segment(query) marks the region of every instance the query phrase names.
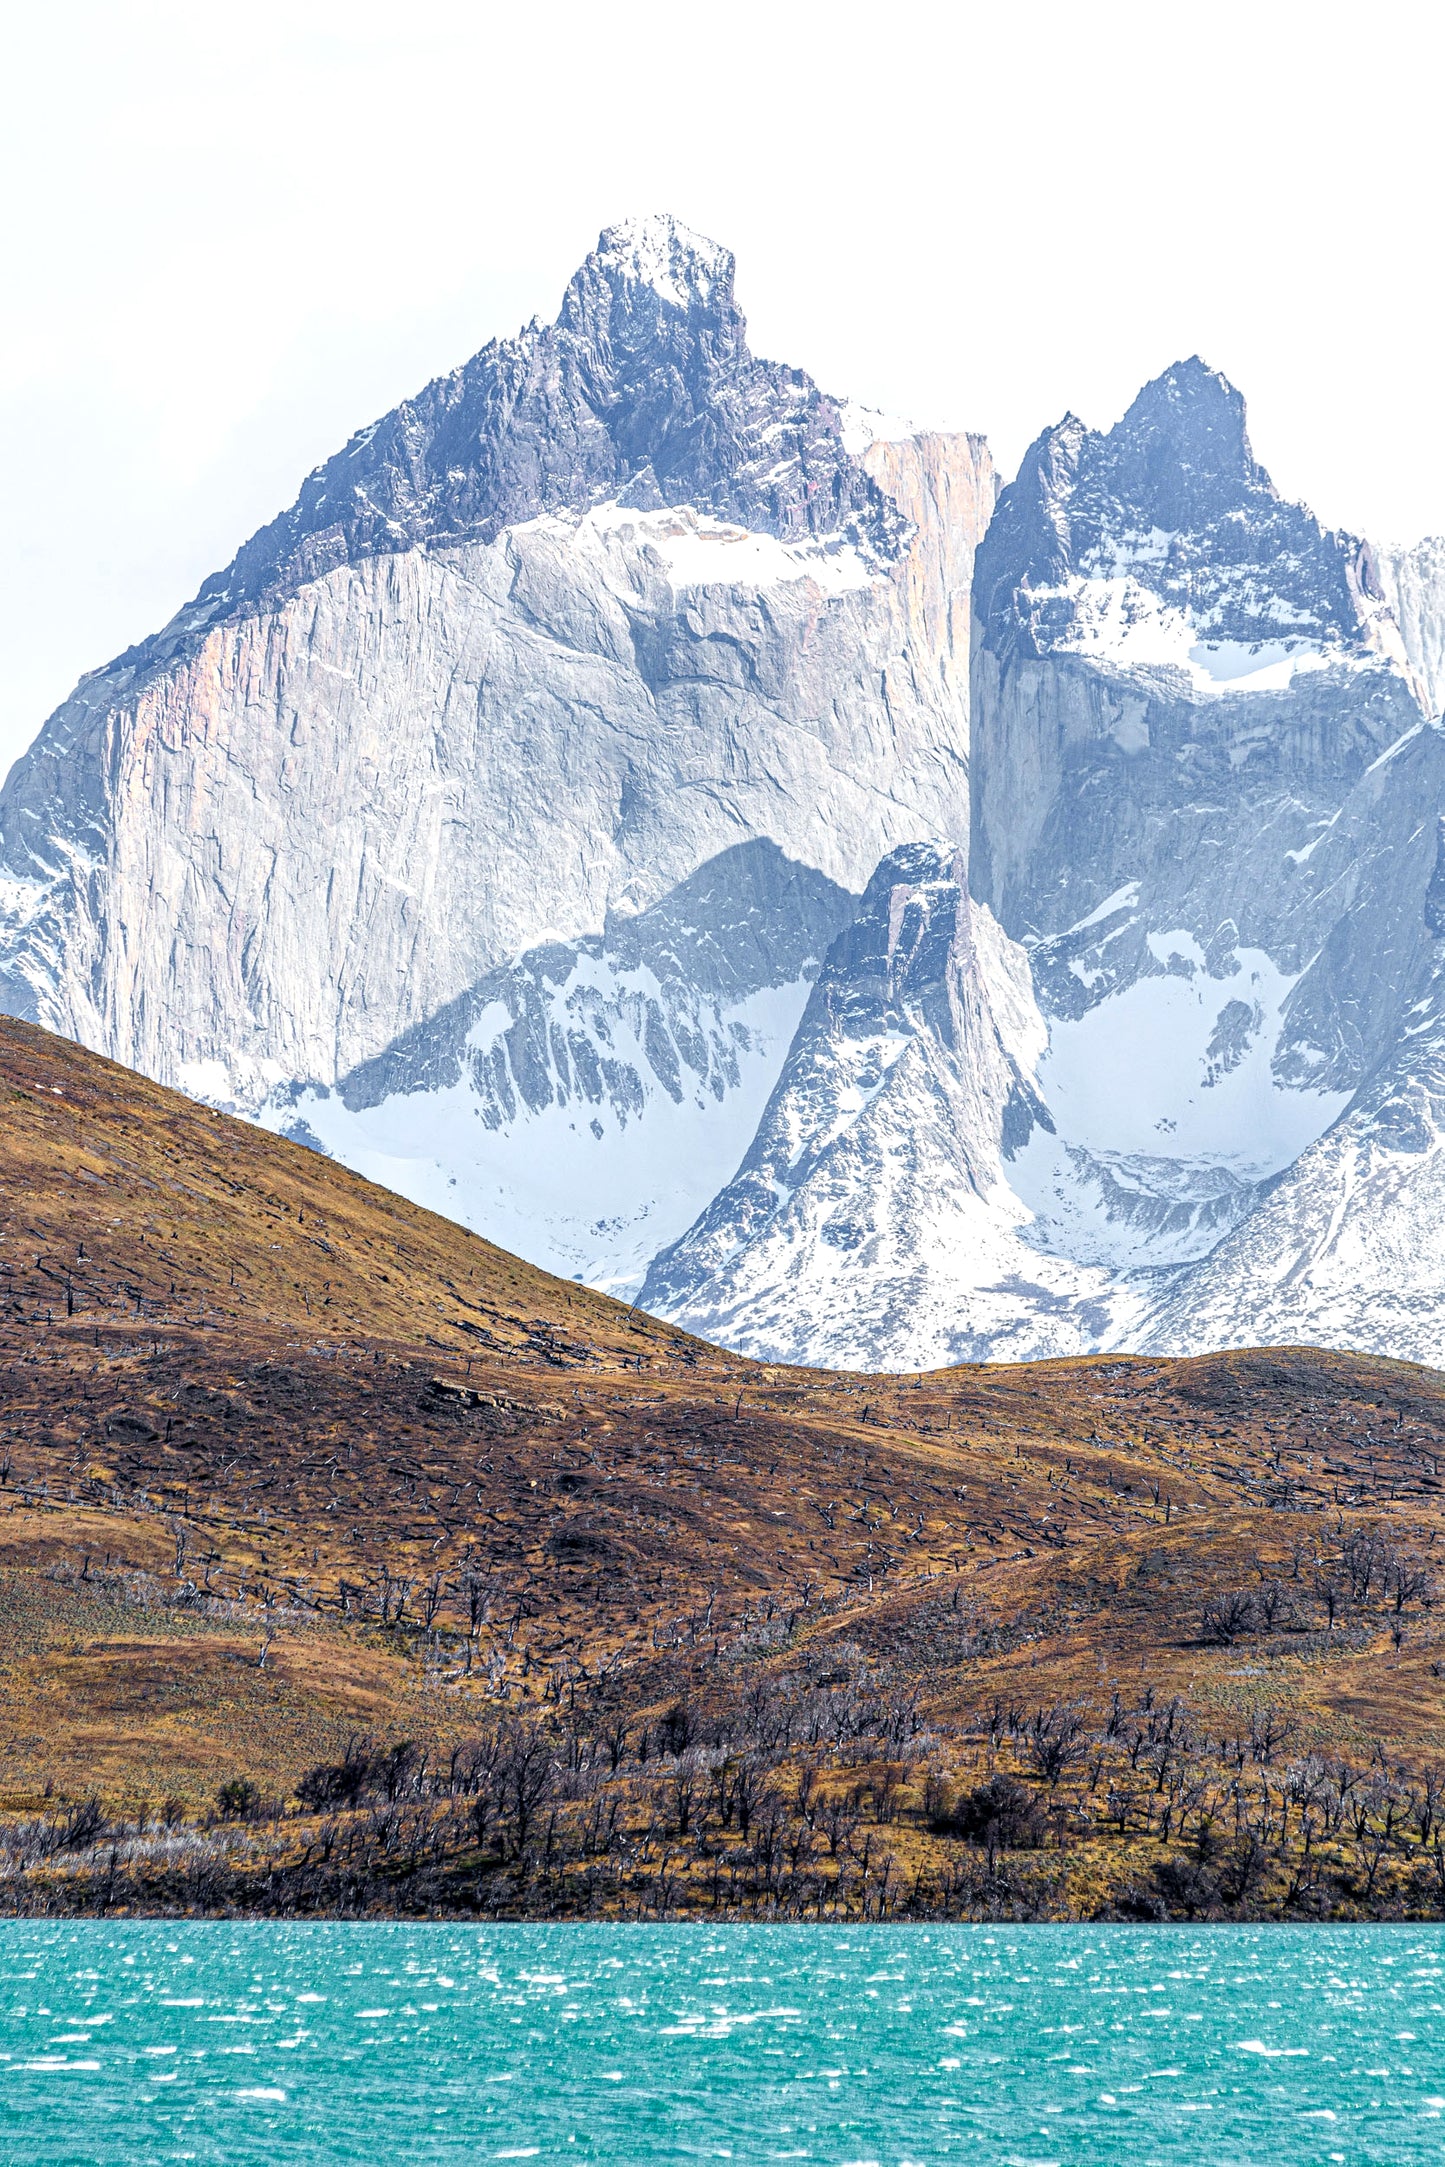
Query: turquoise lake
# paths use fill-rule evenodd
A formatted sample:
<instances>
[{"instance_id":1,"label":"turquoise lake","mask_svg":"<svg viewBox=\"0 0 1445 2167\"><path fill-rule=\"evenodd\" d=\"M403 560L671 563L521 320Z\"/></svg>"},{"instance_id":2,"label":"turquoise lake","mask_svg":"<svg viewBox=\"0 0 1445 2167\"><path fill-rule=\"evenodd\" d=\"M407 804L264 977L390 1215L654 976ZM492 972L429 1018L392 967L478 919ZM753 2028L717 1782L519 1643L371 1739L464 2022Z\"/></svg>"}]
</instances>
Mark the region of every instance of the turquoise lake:
<instances>
[{"instance_id":1,"label":"turquoise lake","mask_svg":"<svg viewBox=\"0 0 1445 2167\"><path fill-rule=\"evenodd\" d=\"M354 2162L653 2160L812 2161L831 2167L930 2167L934 2161L1147 2167L1149 2162L1342 2167L1445 2159L1445 1928L865 1928L9 1922L0 1926L0 2085L6 2162Z\"/></svg>"}]
</instances>

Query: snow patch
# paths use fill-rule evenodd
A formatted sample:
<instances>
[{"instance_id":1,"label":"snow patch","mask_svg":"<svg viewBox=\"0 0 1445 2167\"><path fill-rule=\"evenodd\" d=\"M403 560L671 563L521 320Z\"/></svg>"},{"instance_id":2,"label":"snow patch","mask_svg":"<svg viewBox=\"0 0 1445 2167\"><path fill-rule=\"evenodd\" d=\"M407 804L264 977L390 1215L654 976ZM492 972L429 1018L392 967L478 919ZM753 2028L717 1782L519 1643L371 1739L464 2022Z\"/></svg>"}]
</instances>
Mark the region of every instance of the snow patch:
<instances>
[{"instance_id":1,"label":"snow patch","mask_svg":"<svg viewBox=\"0 0 1445 2167\"><path fill-rule=\"evenodd\" d=\"M625 220L602 232L595 258L599 264L647 286L671 306L685 311L693 299L709 299L715 287L731 278L733 263L731 252L692 231L668 213Z\"/></svg>"},{"instance_id":2,"label":"snow patch","mask_svg":"<svg viewBox=\"0 0 1445 2167\"><path fill-rule=\"evenodd\" d=\"M793 543L700 514L688 506L644 513L611 501L588 512L575 525L579 546L585 548L618 540L632 544L659 565L674 591L716 584L757 590L806 579L832 594L869 587L876 576L853 544L844 541ZM569 523L554 515L528 524L565 529ZM623 598L639 599L630 586Z\"/></svg>"},{"instance_id":3,"label":"snow patch","mask_svg":"<svg viewBox=\"0 0 1445 2167\"><path fill-rule=\"evenodd\" d=\"M1069 619L1067 628L1052 638L1055 648L1127 669L1170 669L1183 675L1197 698L1288 690L1297 674L1355 661L1341 649L1307 637L1283 637L1251 644L1207 638L1184 611L1171 605L1126 571L1110 576L1072 579L1056 588L1034 590L1035 602L1065 604Z\"/></svg>"},{"instance_id":4,"label":"snow patch","mask_svg":"<svg viewBox=\"0 0 1445 2167\"><path fill-rule=\"evenodd\" d=\"M489 1129L468 1075L447 1088L390 1095L375 1106L352 1111L336 1093L312 1091L264 1110L264 1125L283 1132L301 1125L331 1154L360 1174L467 1227L535 1264L625 1297L635 1293L655 1252L678 1238L735 1173L752 1139L812 986L803 978L716 1010L708 1027L733 1043L739 1083L720 1097L683 1064L679 1099L664 1088L622 1008L609 1009L603 1056L641 1079L641 1103L576 1095L534 1111L520 1103L514 1120ZM566 993L598 971L612 991L661 994L650 970L612 973L596 958L583 957L556 996L555 1014L566 1017ZM494 1045L511 1021L503 1002L490 1002L473 1024L467 1042L483 1051Z\"/></svg>"},{"instance_id":5,"label":"snow patch","mask_svg":"<svg viewBox=\"0 0 1445 2167\"><path fill-rule=\"evenodd\" d=\"M860 457L873 443L904 441L920 433L919 427L913 422L872 409L849 400L840 407L842 423L841 437L845 449L854 457Z\"/></svg>"},{"instance_id":6,"label":"snow patch","mask_svg":"<svg viewBox=\"0 0 1445 2167\"><path fill-rule=\"evenodd\" d=\"M1037 1082L1063 1139L1097 1154L1205 1162L1257 1182L1289 1165L1341 1112L1350 1094L1284 1088L1271 1069L1287 997L1295 983L1260 949L1239 949L1231 972L1218 978L1202 971L1203 952L1192 935L1175 931L1148 936L1156 960L1185 963L1186 969L1142 976L1075 1019L1054 1019Z\"/></svg>"},{"instance_id":7,"label":"snow patch","mask_svg":"<svg viewBox=\"0 0 1445 2167\"><path fill-rule=\"evenodd\" d=\"M254 1112L271 1093L287 1081L279 1064L273 1061L261 1061L233 1054L229 1062L216 1057L178 1062L176 1070L177 1086L193 1098L228 1111L246 1113Z\"/></svg>"}]
</instances>

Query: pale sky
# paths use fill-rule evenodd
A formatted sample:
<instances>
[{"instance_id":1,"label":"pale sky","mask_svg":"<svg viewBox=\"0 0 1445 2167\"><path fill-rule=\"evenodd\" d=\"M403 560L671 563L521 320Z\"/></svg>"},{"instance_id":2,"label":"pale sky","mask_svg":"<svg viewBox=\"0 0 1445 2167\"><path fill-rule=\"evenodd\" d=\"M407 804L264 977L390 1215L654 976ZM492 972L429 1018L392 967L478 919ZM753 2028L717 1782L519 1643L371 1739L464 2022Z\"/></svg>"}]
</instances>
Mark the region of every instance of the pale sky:
<instances>
[{"instance_id":1,"label":"pale sky","mask_svg":"<svg viewBox=\"0 0 1445 2167\"><path fill-rule=\"evenodd\" d=\"M665 208L732 248L756 350L805 366L828 388L907 415L985 430L1007 472L1036 432L1070 408L1107 427L1147 377L1196 350L1245 390L1257 455L1329 523L1394 540L1445 530L1445 430L1441 430L1441 14L1423 6L1110 0L857 9L774 0L705 5L334 1L49 0L11 13L0 47L0 404L5 502L0 528L0 768L20 750L79 675L160 625L351 431L535 313L549 318L600 226L632 213Z\"/></svg>"}]
</instances>

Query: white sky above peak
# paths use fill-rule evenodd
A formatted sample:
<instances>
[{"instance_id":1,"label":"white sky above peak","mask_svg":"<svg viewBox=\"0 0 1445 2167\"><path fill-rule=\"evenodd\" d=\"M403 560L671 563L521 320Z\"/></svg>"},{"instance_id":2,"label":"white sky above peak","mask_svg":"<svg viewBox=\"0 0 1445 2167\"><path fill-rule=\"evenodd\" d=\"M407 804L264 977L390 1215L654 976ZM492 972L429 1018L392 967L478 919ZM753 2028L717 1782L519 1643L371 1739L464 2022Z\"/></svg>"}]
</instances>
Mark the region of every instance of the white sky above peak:
<instances>
[{"instance_id":1,"label":"white sky above peak","mask_svg":"<svg viewBox=\"0 0 1445 2167\"><path fill-rule=\"evenodd\" d=\"M740 0L724 19L639 0L621 42L610 17L570 0L540 13L437 0L418 16L372 0L254 0L242 18L180 0L53 0L10 24L0 174L9 211L0 240L0 423L7 448L7 517L0 525L0 767L20 750L79 675L158 626L359 427L493 337L555 312L566 282L605 226L662 209L737 256L737 292L758 351L800 365L859 406L984 430L1006 473L1038 430L1071 408L1106 427L1170 360L1202 351L1246 393L1256 456L1329 524L1398 541L1445 529L1445 435L1436 427L1441 319L1435 264L1443 189L1435 108L1444 41L1439 14L1387 0L1372 8L1222 0L1204 16L1139 0L1043 0L1031 10L895 8L886 39L852 36L833 8Z\"/></svg>"}]
</instances>

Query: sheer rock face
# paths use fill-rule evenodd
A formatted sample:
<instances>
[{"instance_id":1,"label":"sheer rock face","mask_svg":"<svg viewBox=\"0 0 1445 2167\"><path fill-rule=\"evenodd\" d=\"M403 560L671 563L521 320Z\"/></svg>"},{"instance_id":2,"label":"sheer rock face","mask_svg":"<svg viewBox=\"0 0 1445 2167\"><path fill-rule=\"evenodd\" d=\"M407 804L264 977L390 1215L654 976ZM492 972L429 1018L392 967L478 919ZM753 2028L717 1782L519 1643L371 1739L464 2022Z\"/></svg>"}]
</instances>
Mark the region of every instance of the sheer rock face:
<instances>
[{"instance_id":1,"label":"sheer rock face","mask_svg":"<svg viewBox=\"0 0 1445 2167\"><path fill-rule=\"evenodd\" d=\"M1441 1250L1439 948L1445 925L1445 737L1427 722L1432 654L1425 565L1404 642L1385 598L1404 575L1279 497L1250 452L1239 394L1197 361L1168 371L1106 436L1068 419L1034 446L978 551L974 595L971 903L956 876L888 861L855 929L835 944L758 1137L738 1176L651 1272L643 1299L755 1352L900 1367L973 1355L1026 1356L1141 1343L1159 1352L1261 1338L1322 1338L1435 1361L1445 1357L1445 1302L1433 1286ZM932 931L898 972L887 928L895 888Z\"/></svg>"},{"instance_id":2,"label":"sheer rock face","mask_svg":"<svg viewBox=\"0 0 1445 2167\"><path fill-rule=\"evenodd\" d=\"M1318 928L1298 914L1294 864L1369 765L1420 719L1418 691L1368 545L1322 530L1306 508L1283 501L1251 455L1239 393L1198 360L1179 365L1145 389L1116 428L1101 436L1069 418L1038 441L1005 494L977 561L974 703L980 716L974 794L974 885L1015 937L1046 941L1064 934L1126 883L1138 883L1140 933L1128 961L1115 944L1088 996L1094 1001L1135 968L1145 927L1185 928L1206 945L1227 919L1245 942L1301 952Z\"/></svg>"},{"instance_id":3,"label":"sheer rock face","mask_svg":"<svg viewBox=\"0 0 1445 2167\"><path fill-rule=\"evenodd\" d=\"M806 376L750 354L726 253L657 219L605 233L550 326L534 324L364 431L161 633L77 687L0 797L0 1004L293 1133L547 1265L630 1293L691 1326L764 1356L901 1368L961 1359L1308 1338L1445 1360L1445 1303L1434 1286L1445 1228L1445 733L1445 580L1439 544L1376 556L1280 498L1250 450L1240 395L1197 360L1167 371L1106 435L1069 418L1039 439L1000 502L982 440L915 432L834 404Z\"/></svg>"},{"instance_id":4,"label":"sheer rock face","mask_svg":"<svg viewBox=\"0 0 1445 2167\"><path fill-rule=\"evenodd\" d=\"M992 469L980 438L870 447L806 374L753 358L733 295L732 257L664 219L612 230L570 285L557 322L492 347L353 440L164 632L82 683L11 776L0 802L0 1002L164 1079L243 1105L297 1079L330 1084L525 948L597 929L616 907L645 908L725 848L759 836L856 892L882 854L913 835L967 833L967 597L974 547L993 502Z\"/></svg>"},{"instance_id":5,"label":"sheer rock face","mask_svg":"<svg viewBox=\"0 0 1445 2167\"><path fill-rule=\"evenodd\" d=\"M1445 1064L1445 733L1425 726L1403 742L1360 784L1328 840L1345 907L1325 949L1300 985L1300 997L1316 997L1332 976L1361 984L1372 960L1377 978L1374 1001L1358 1020L1358 1044L1378 1049L1337 1118L1269 1184L1244 1222L1160 1295L1141 1327L1141 1345L1186 1352L1209 1346L1299 1342L1356 1347L1438 1365L1445 1364Z\"/></svg>"},{"instance_id":6,"label":"sheer rock face","mask_svg":"<svg viewBox=\"0 0 1445 2167\"><path fill-rule=\"evenodd\" d=\"M1037 1210L1034 1237L1083 1261L1196 1269L1346 1109L1399 1043L1404 1012L1430 957L1424 897L1433 873L1439 743L1422 722L1425 675L1402 641L1373 552L1281 500L1251 454L1239 394L1196 360L1166 372L1106 436L1068 419L1032 448L979 553L975 583L973 884L1009 934L1025 943L1050 1040L1038 1082L1066 1151L1026 1138L1011 1168L1016 1189Z\"/></svg>"}]
</instances>

